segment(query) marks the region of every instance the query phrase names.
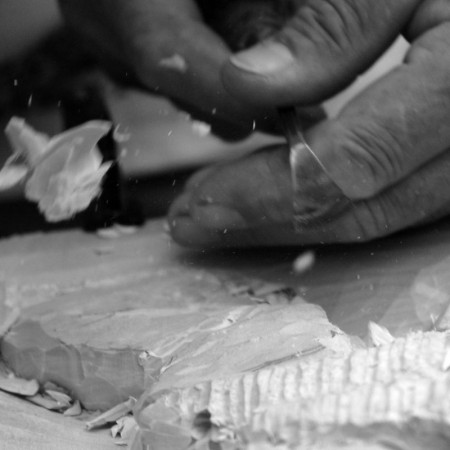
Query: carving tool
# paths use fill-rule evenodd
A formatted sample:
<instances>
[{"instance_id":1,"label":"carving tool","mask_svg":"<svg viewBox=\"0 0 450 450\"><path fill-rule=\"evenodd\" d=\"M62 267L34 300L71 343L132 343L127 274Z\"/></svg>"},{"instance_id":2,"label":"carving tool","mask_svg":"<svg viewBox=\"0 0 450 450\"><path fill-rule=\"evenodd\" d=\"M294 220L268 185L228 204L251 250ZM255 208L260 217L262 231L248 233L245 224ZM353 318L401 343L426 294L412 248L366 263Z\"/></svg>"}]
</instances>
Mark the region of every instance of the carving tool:
<instances>
[{"instance_id":1,"label":"carving tool","mask_svg":"<svg viewBox=\"0 0 450 450\"><path fill-rule=\"evenodd\" d=\"M316 225L331 218L340 212L352 202L334 181L311 147L307 143L304 136L302 123L304 123L294 107L279 108L281 123L289 148L289 155L293 187L294 219L294 224L298 230L310 225Z\"/></svg>"}]
</instances>

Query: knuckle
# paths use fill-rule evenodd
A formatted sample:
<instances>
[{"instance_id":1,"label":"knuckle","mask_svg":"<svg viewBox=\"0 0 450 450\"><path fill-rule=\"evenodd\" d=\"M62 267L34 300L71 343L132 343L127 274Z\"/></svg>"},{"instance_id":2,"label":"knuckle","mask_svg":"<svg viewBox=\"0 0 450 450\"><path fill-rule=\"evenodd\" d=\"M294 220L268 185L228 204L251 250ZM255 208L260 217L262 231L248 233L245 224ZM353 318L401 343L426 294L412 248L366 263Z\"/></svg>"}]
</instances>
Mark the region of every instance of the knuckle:
<instances>
[{"instance_id":1,"label":"knuckle","mask_svg":"<svg viewBox=\"0 0 450 450\"><path fill-rule=\"evenodd\" d=\"M360 201L353 211L353 219L356 227L358 238L363 241L369 241L386 235L393 231L392 226L392 219L394 211L391 206L387 202L375 200Z\"/></svg>"},{"instance_id":2,"label":"knuckle","mask_svg":"<svg viewBox=\"0 0 450 450\"><path fill-rule=\"evenodd\" d=\"M348 52L355 45L354 40L355 36L359 36L364 35L368 27L368 14L361 1L353 0L344 1L340 0L308 0L300 10L300 14L296 15L292 22L293 28L315 44L321 47L325 47L334 52Z\"/></svg>"},{"instance_id":3,"label":"knuckle","mask_svg":"<svg viewBox=\"0 0 450 450\"><path fill-rule=\"evenodd\" d=\"M397 180L402 172L403 160L402 154L403 150L400 140L395 134L386 128L381 129L370 123L359 123L358 125L346 130L339 146L339 151L343 160L349 161L350 173L345 190L351 198L358 199L370 198L388 185Z\"/></svg>"}]
</instances>

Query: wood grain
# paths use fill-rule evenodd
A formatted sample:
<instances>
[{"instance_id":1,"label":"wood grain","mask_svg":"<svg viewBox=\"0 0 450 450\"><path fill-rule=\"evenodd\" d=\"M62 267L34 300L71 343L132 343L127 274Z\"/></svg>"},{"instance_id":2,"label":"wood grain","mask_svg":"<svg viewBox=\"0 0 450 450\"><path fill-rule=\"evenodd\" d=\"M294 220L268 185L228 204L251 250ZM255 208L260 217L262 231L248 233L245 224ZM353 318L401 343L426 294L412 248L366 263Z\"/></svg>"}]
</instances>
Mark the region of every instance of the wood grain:
<instances>
[{"instance_id":1,"label":"wood grain","mask_svg":"<svg viewBox=\"0 0 450 450\"><path fill-rule=\"evenodd\" d=\"M84 430L83 422L51 412L18 398L0 391L0 449L9 450L109 450L117 448L112 439L108 430L103 429L95 432L88 432Z\"/></svg>"},{"instance_id":2,"label":"wood grain","mask_svg":"<svg viewBox=\"0 0 450 450\"><path fill-rule=\"evenodd\" d=\"M340 246L316 249L316 265L302 276L296 276L291 269L292 262L301 250L264 250L248 252L210 253L195 252L179 248L164 234L162 221L149 223L135 234L112 240L107 240L77 231L30 235L6 240L0 243L1 312L20 307L22 319L30 319L40 315L68 311L82 315L123 307L130 310L142 301L135 292L151 294L159 308L174 298L185 303L205 296L205 292L211 293L214 279L226 277L235 280L242 276L262 281L291 285L301 292L305 300L323 307L330 321L348 333L365 337L369 319L381 323L397 336L403 335L410 329L431 329L447 310L450 297L450 230L445 222L420 230L400 234L384 240L357 246ZM89 448L89 439L76 421L69 425L65 418L2 394L1 403L7 413L0 418L0 442L15 442L6 448L19 449L32 448ZM236 302L235 298L216 291L215 301ZM16 420L23 410L29 412L30 422ZM84 443L79 447L67 442L73 431L74 441ZM121 339L120 334L111 333L111 344ZM7 431L12 423L18 430ZM121 289L117 290L117 280L121 280ZM37 443L32 447L26 447L30 441ZM79 428L82 437L77 437ZM5 318L2 313L0 324Z\"/></svg>"}]
</instances>

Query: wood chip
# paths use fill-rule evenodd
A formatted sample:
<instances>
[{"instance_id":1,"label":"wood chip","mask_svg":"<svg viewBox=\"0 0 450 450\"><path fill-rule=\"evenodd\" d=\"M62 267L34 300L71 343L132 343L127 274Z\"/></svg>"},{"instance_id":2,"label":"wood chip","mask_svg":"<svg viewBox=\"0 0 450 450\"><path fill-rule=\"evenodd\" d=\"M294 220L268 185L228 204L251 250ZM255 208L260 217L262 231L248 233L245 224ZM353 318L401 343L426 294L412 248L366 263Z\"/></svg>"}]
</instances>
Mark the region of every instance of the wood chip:
<instances>
[{"instance_id":1,"label":"wood chip","mask_svg":"<svg viewBox=\"0 0 450 450\"><path fill-rule=\"evenodd\" d=\"M116 439L114 443L117 445L128 445L134 434L137 424L133 416L127 415L117 420L116 424L111 428L112 437Z\"/></svg>"},{"instance_id":2,"label":"wood chip","mask_svg":"<svg viewBox=\"0 0 450 450\"><path fill-rule=\"evenodd\" d=\"M374 346L379 347L379 346L392 343L395 339L389 331L388 329L374 322L370 321L368 326L369 328L369 337L370 341Z\"/></svg>"},{"instance_id":3,"label":"wood chip","mask_svg":"<svg viewBox=\"0 0 450 450\"><path fill-rule=\"evenodd\" d=\"M35 394L37 395L27 397L27 400L37 405L49 410L53 411L57 411L61 409L62 409L61 405L50 397L45 395L39 394Z\"/></svg>"},{"instance_id":4,"label":"wood chip","mask_svg":"<svg viewBox=\"0 0 450 450\"><path fill-rule=\"evenodd\" d=\"M25 396L33 396L37 394L39 390L39 383L35 380L28 380L21 378L16 377L12 375L4 376L0 374L0 390L14 394Z\"/></svg>"},{"instance_id":5,"label":"wood chip","mask_svg":"<svg viewBox=\"0 0 450 450\"><path fill-rule=\"evenodd\" d=\"M68 408L71 406L72 402L72 398L66 394L57 390L53 390L47 389L49 390L45 390L45 393L54 400L61 405L61 408Z\"/></svg>"},{"instance_id":6,"label":"wood chip","mask_svg":"<svg viewBox=\"0 0 450 450\"><path fill-rule=\"evenodd\" d=\"M97 417L85 423L85 429L90 430L100 427L104 425L115 421L131 412L137 400L131 396L128 400L118 405L103 413Z\"/></svg>"},{"instance_id":7,"label":"wood chip","mask_svg":"<svg viewBox=\"0 0 450 450\"><path fill-rule=\"evenodd\" d=\"M76 400L73 405L66 410L65 410L63 414L66 416L71 416L71 417L75 416L79 416L81 414L82 410L80 403L78 400Z\"/></svg>"}]
</instances>

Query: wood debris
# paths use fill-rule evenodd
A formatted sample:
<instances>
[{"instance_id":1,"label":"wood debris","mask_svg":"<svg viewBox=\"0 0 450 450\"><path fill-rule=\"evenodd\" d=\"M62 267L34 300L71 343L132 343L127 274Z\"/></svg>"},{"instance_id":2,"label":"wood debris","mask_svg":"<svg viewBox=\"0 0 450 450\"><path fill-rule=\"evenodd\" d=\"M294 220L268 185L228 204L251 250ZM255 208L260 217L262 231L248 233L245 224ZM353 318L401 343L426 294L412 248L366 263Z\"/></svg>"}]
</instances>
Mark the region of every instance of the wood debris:
<instances>
[{"instance_id":1,"label":"wood debris","mask_svg":"<svg viewBox=\"0 0 450 450\"><path fill-rule=\"evenodd\" d=\"M77 416L81 415L82 411L81 405L79 401L77 399L73 404L73 405L67 408L63 413L65 416L69 416L74 417L72 416Z\"/></svg>"},{"instance_id":2,"label":"wood debris","mask_svg":"<svg viewBox=\"0 0 450 450\"><path fill-rule=\"evenodd\" d=\"M283 283L270 282L259 279L250 279L252 278L225 283L230 295L235 296L248 296L250 300L258 304L267 304L274 305L287 304L293 302L304 302L304 300L300 294L294 288Z\"/></svg>"},{"instance_id":3,"label":"wood debris","mask_svg":"<svg viewBox=\"0 0 450 450\"><path fill-rule=\"evenodd\" d=\"M131 415L126 415L126 416L119 418L116 422L111 428L111 436L115 439L114 444L122 446L127 446L133 438L135 433L138 431L138 426L133 416Z\"/></svg>"},{"instance_id":4,"label":"wood debris","mask_svg":"<svg viewBox=\"0 0 450 450\"><path fill-rule=\"evenodd\" d=\"M33 379L29 380L17 377L12 374L5 376L0 373L0 390L14 394L25 396L33 396L37 394L39 390L39 385L37 381Z\"/></svg>"},{"instance_id":5,"label":"wood debris","mask_svg":"<svg viewBox=\"0 0 450 450\"><path fill-rule=\"evenodd\" d=\"M368 326L369 330L369 335L370 343L375 346L379 346L392 343L395 339L386 327L384 327L374 322L370 321Z\"/></svg>"},{"instance_id":6,"label":"wood debris","mask_svg":"<svg viewBox=\"0 0 450 450\"><path fill-rule=\"evenodd\" d=\"M309 449L314 443L344 427L348 438L365 430L374 442L382 441L385 436L378 427L384 424L397 430L399 442L409 442L408 433L400 432L414 422L414 428L420 429L423 434L447 431L442 438L450 445L450 402L448 398L450 373L443 370L450 353L450 336L444 333L432 332L418 332L372 348L355 350L347 357L327 357L320 359L295 360L291 363L197 384L192 387L161 392L149 392L141 403L142 407L135 415L143 430L144 446L149 445L154 436L159 439L159 430L165 427L178 434L177 450L189 449L190 440L210 440L217 449L235 450L253 448L297 450ZM176 442L176 435L170 436L171 442ZM151 446L156 450L169 447ZM397 448L411 448L407 446L399 444Z\"/></svg>"},{"instance_id":7,"label":"wood debris","mask_svg":"<svg viewBox=\"0 0 450 450\"><path fill-rule=\"evenodd\" d=\"M45 389L45 394L46 394L55 401L62 407L60 408L70 408L70 407L72 403L72 398L68 395L60 391L47 389L46 391Z\"/></svg>"},{"instance_id":8,"label":"wood debris","mask_svg":"<svg viewBox=\"0 0 450 450\"><path fill-rule=\"evenodd\" d=\"M26 397L27 400L31 402L48 410L55 411L61 411L65 407L51 397L45 394L42 394L38 393L35 395Z\"/></svg>"},{"instance_id":9,"label":"wood debris","mask_svg":"<svg viewBox=\"0 0 450 450\"><path fill-rule=\"evenodd\" d=\"M101 154L97 146L98 141L111 129L112 124L104 121L91 121L57 135L51 138L45 134L36 131L25 123L24 119L17 117L13 117L6 126L5 132L14 154L7 160L4 166L0 171L0 188L9 188L18 183L23 182L25 197L29 200L37 203L40 211L49 222L56 222L71 218L77 213L86 209L94 198L98 196L101 190L101 183L102 179L111 166L111 162L102 162Z\"/></svg>"},{"instance_id":10,"label":"wood debris","mask_svg":"<svg viewBox=\"0 0 450 450\"><path fill-rule=\"evenodd\" d=\"M85 427L88 431L116 421L122 417L130 413L135 405L136 401L132 396L128 400L120 404L101 414L95 418L85 423Z\"/></svg>"}]
</instances>

